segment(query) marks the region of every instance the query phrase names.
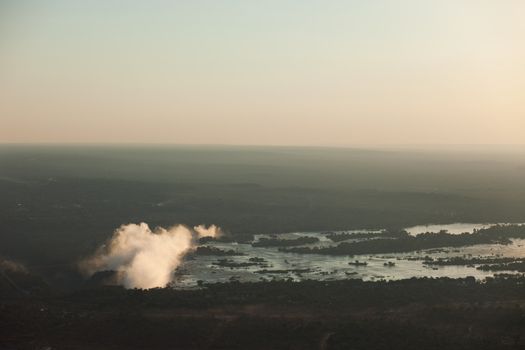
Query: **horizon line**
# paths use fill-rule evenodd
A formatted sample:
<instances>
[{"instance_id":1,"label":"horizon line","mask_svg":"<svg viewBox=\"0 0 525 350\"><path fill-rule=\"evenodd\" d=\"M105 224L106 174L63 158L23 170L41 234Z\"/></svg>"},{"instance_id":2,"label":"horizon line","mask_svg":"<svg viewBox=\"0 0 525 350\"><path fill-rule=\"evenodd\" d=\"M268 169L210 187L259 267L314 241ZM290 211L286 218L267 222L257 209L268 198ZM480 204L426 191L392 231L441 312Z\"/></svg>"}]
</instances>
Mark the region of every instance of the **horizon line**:
<instances>
[{"instance_id":1,"label":"horizon line","mask_svg":"<svg viewBox=\"0 0 525 350\"><path fill-rule=\"evenodd\" d=\"M83 142L59 141L13 142L8 142L0 141L0 146L162 146L185 147L234 147L259 148L263 147L273 148L277 147L286 148L337 148L341 149L350 148L424 148L432 147L439 148L462 147L490 147L494 148L509 147L525 147L525 143L466 143L462 144L450 143L388 143L380 144L376 143L372 144L276 144L251 144L217 143L185 143L163 142L97 142L93 141Z\"/></svg>"}]
</instances>

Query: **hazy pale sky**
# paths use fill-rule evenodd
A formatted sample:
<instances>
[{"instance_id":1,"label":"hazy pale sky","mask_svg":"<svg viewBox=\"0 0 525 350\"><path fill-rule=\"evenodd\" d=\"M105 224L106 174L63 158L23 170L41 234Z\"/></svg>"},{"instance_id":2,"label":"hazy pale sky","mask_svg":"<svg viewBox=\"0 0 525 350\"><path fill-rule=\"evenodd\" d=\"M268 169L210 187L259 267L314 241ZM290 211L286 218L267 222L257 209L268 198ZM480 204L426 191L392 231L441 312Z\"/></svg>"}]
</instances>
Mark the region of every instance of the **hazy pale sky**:
<instances>
[{"instance_id":1,"label":"hazy pale sky","mask_svg":"<svg viewBox=\"0 0 525 350\"><path fill-rule=\"evenodd\" d=\"M220 144L347 145L362 144L508 144L525 143L525 0L382 0L361 1L297 0L189 0L185 1L135 0L0 0L0 142L133 142Z\"/></svg>"}]
</instances>

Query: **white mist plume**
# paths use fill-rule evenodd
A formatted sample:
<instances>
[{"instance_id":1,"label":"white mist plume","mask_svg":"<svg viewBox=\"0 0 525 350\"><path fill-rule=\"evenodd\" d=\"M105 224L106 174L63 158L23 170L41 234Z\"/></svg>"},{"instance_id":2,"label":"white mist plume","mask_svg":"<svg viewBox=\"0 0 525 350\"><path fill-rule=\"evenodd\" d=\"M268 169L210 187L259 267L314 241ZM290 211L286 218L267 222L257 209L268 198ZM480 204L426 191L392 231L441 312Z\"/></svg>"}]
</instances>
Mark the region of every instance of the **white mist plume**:
<instances>
[{"instance_id":1,"label":"white mist plume","mask_svg":"<svg viewBox=\"0 0 525 350\"><path fill-rule=\"evenodd\" d=\"M196 226L193 230L181 224L168 229L158 228L152 231L146 223L124 225L117 229L108 244L102 247L96 255L81 264L81 268L91 273L106 270L113 270L118 272L119 281L127 288L144 288L165 287L171 280L173 271L181 262L184 255L194 247L196 239L200 237L217 237L221 231L217 226L213 225L207 228L203 225Z\"/></svg>"},{"instance_id":2,"label":"white mist plume","mask_svg":"<svg viewBox=\"0 0 525 350\"><path fill-rule=\"evenodd\" d=\"M222 235L222 233L221 229L217 226L212 224L207 229L205 225L199 225L194 227L194 229L197 233L199 237L217 237L221 235Z\"/></svg>"}]
</instances>

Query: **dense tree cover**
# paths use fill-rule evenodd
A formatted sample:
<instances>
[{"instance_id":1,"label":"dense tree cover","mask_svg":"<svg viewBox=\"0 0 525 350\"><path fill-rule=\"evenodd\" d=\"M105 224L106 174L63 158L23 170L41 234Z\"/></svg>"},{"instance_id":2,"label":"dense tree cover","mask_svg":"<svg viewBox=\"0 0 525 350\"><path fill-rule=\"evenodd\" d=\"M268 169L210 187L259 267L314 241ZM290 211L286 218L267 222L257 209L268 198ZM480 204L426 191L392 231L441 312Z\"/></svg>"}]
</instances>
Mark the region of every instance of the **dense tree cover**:
<instances>
[{"instance_id":1,"label":"dense tree cover","mask_svg":"<svg viewBox=\"0 0 525 350\"><path fill-rule=\"evenodd\" d=\"M419 349L519 349L525 347L525 277L501 276L477 283L473 278L457 279L414 279L399 281L364 282L360 280L325 282L307 281L298 283L287 281L260 283L228 283L208 285L199 290L177 290L166 288L147 290L127 290L120 287L110 287L82 289L75 292L50 296L6 298L0 300L0 346L6 348L29 349L49 347L75 349L198 349L202 348L243 349Z\"/></svg>"},{"instance_id":2,"label":"dense tree cover","mask_svg":"<svg viewBox=\"0 0 525 350\"><path fill-rule=\"evenodd\" d=\"M472 277L460 279L442 278L416 278L392 281L363 281L359 279L353 279L334 281L318 281L308 280L300 282L285 280L245 283L238 282L203 284L204 288L193 290L178 290L170 288L158 288L147 290L132 289L128 290L121 287L101 287L77 290L66 295L69 301L89 300L95 304L108 305L119 300L130 305L137 305L146 302L150 305L165 306L175 306L208 307L215 305L239 305L255 303L271 303L283 305L303 305L318 306L322 308L365 308L377 306L397 306L416 302L443 303L453 300L472 303L499 300L519 300L525 295L525 276L497 275L482 281L477 281Z\"/></svg>"}]
</instances>

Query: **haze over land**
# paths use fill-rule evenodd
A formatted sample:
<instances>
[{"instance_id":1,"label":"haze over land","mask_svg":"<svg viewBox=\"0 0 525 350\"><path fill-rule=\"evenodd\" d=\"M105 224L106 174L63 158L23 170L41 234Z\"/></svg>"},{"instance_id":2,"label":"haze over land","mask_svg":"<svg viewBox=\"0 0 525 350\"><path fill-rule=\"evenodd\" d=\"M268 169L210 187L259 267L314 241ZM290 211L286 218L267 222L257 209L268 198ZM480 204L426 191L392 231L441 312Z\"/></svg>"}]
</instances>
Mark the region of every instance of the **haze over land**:
<instances>
[{"instance_id":1,"label":"haze over land","mask_svg":"<svg viewBox=\"0 0 525 350\"><path fill-rule=\"evenodd\" d=\"M50 261L75 261L92 253L122 224L146 222L153 228L157 226L217 224L238 239L251 239L252 234L302 231L394 227L399 228L432 223L473 222L524 222L525 184L525 159L523 149L518 146L511 151L459 149L452 151L382 150L277 147L148 146L4 146L0 147L1 225L4 229L1 236L0 254L33 262Z\"/></svg>"},{"instance_id":2,"label":"haze over land","mask_svg":"<svg viewBox=\"0 0 525 350\"><path fill-rule=\"evenodd\" d=\"M0 0L0 349L144 350L159 349L466 350L525 349L525 0L370 0Z\"/></svg>"},{"instance_id":3,"label":"haze over land","mask_svg":"<svg viewBox=\"0 0 525 350\"><path fill-rule=\"evenodd\" d=\"M0 347L18 348L125 349L207 349L211 348L310 349L523 349L525 226L508 226L466 235L430 234L412 237L399 229L417 224L463 222L525 222L525 158L520 147L511 150L455 147L453 151L286 147L1 145L0 152ZM188 249L188 232L153 230L156 226L166 227L182 222L190 226L215 223L225 229L225 240L200 240L193 250L182 257L180 248ZM92 276L79 275L78 264L109 242L111 247L96 257L101 259ZM112 237L114 230L123 224L146 222L152 227L127 225ZM131 289L163 286L169 280L169 288ZM310 250L316 243L325 248ZM366 230L385 228L384 232Z\"/></svg>"}]
</instances>

